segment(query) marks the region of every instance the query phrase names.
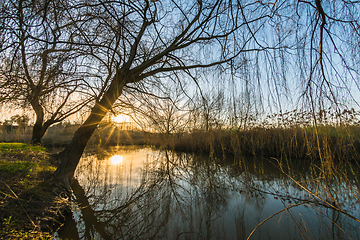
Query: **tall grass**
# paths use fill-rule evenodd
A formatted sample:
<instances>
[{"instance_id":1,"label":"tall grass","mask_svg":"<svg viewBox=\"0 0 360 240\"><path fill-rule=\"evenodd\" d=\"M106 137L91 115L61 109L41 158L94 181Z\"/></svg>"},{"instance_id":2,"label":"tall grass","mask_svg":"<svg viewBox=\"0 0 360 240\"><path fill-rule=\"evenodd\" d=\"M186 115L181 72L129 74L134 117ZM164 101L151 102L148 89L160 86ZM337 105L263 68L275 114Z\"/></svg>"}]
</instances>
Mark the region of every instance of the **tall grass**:
<instances>
[{"instance_id":1,"label":"tall grass","mask_svg":"<svg viewBox=\"0 0 360 240\"><path fill-rule=\"evenodd\" d=\"M360 151L360 127L356 126L341 126L337 127L331 126L320 126L316 127L310 127L276 128L267 129L258 127L247 131L221 130L203 131L197 130L179 135L160 135L156 138L151 140L152 145L161 146L172 149L190 152L202 152L220 154L232 154L236 156L246 156L271 157L281 159L307 159L316 160L326 159L332 162L342 160L358 160Z\"/></svg>"},{"instance_id":2,"label":"tall grass","mask_svg":"<svg viewBox=\"0 0 360 240\"><path fill-rule=\"evenodd\" d=\"M293 111L281 115L277 114L268 117L261 122L254 124L252 128L245 130L235 128L217 129L206 131L199 129L194 129L190 132L168 135L164 134L151 140L153 145L160 146L171 149L192 152L203 152L211 154L232 154L236 156L252 156L283 159L320 160L329 163L333 163L339 161L346 161L359 160L360 156L360 125L358 119L358 113L354 111L345 111L340 114L341 115L323 111L317 116L315 125L311 117L311 113L300 113Z\"/></svg>"}]
</instances>

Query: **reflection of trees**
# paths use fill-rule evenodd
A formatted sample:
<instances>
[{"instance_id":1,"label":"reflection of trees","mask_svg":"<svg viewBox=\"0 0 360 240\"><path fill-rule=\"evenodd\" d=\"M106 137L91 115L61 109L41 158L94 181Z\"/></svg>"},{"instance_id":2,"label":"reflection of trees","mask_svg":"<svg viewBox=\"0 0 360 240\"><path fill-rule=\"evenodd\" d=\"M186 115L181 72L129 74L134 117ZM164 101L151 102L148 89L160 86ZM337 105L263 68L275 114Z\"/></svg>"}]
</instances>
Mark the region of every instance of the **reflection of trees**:
<instances>
[{"instance_id":1,"label":"reflection of trees","mask_svg":"<svg viewBox=\"0 0 360 240\"><path fill-rule=\"evenodd\" d=\"M229 188L227 187L226 179L223 177L219 167L212 161L198 163L202 160L183 154L178 155L169 152L165 152L164 170L163 178L164 188L170 190L172 195L172 201L173 207L172 214L181 214L182 223L179 219L177 224L178 228L175 235L180 237L180 234L183 238L218 239L225 235L221 230L223 227L221 220L221 215L226 207L227 203ZM214 222L218 222L215 226Z\"/></svg>"},{"instance_id":2,"label":"reflection of trees","mask_svg":"<svg viewBox=\"0 0 360 240\"><path fill-rule=\"evenodd\" d=\"M283 205L282 209L267 218L268 220L277 215L281 218L286 213L297 229L303 239L310 239L314 236L329 237L329 239L335 239L352 238L354 233L353 228L359 225L359 192L356 186L356 174L352 177L350 173L344 174L326 174L314 163L306 163L295 166L293 165L285 170L286 164L279 163L277 174L271 174L265 166L267 161L259 161L255 159L252 161L248 161L249 165L246 164L231 174L237 179L238 189L246 190L245 196L271 196L280 200ZM319 224L315 221L310 221L302 216L300 218L296 216L302 213L296 207L309 207L312 211L312 219L318 219ZM339 165L337 171L346 172L348 166ZM259 198L250 200L250 201L259 202ZM242 172L242 176L235 173L239 171ZM312 229L312 232L308 232L308 228ZM313 222L318 229L312 226ZM277 166L273 162L272 166Z\"/></svg>"},{"instance_id":3,"label":"reflection of trees","mask_svg":"<svg viewBox=\"0 0 360 240\"><path fill-rule=\"evenodd\" d=\"M82 207L81 208L81 212L84 220L85 227L84 236L87 240L92 238L91 233L95 231L100 234L100 236L104 239L111 239L110 235L109 235L105 229L104 224L104 223L100 221L99 222L97 216L96 218L96 213L92 208L84 191L76 179L73 181L72 188L73 190L75 195L77 204Z\"/></svg>"},{"instance_id":4,"label":"reflection of trees","mask_svg":"<svg viewBox=\"0 0 360 240\"><path fill-rule=\"evenodd\" d=\"M141 161L137 156L134 162L115 166L108 164L106 159L97 158L94 154L84 158L77 170L77 177L79 184L73 187L82 218L78 225L80 236L85 239L99 238L108 239L150 239L154 238L175 239L243 239L247 237L256 225L279 210L279 218L266 222L256 230L254 238L267 238L277 233L278 225L285 226L287 233L281 233L280 237L289 236L296 238L308 238L329 235L329 239L335 239L344 235L340 229L350 229L344 225L350 223L347 219L311 198L306 191L300 191L298 186L288 179L277 169L263 162L251 161L242 164L230 165L223 161L196 156L189 154L181 154L168 151L152 151L148 150ZM311 218L317 215L322 226L317 223L312 227L307 215L301 216L305 204L312 213ZM277 204L277 209L272 209L272 204ZM311 227L315 229L308 232ZM302 179L300 174L297 179ZM295 231L300 232L297 236ZM121 155L125 153L115 153Z\"/></svg>"},{"instance_id":5,"label":"reflection of trees","mask_svg":"<svg viewBox=\"0 0 360 240\"><path fill-rule=\"evenodd\" d=\"M84 210L81 211L84 223L82 227L84 232L83 237L86 239L92 239L98 235L105 239L112 238L135 239L146 237L150 237L156 234L161 226L159 222L162 214L158 209L154 208L155 204L154 191L155 184L150 181L145 181L142 179L139 185L130 189L116 184L116 182L122 183L122 171L115 171L120 175L112 175L110 170L111 166L104 164L104 161L99 161L91 155L83 163L77 171L88 171L85 175L86 180L80 177L83 187L78 186L73 190L77 192L76 197L77 201L80 205L80 209L87 207L89 213L85 217ZM151 219L155 220L156 217L157 225L153 224ZM78 199L89 199L81 201Z\"/></svg>"},{"instance_id":6,"label":"reflection of trees","mask_svg":"<svg viewBox=\"0 0 360 240\"><path fill-rule=\"evenodd\" d=\"M167 237L183 239L194 238L204 239L217 238L223 236L224 232L220 230L223 226L214 229L213 222L220 219L221 213L226 206L229 188L225 187L226 179L220 176L219 167L213 163L206 165L184 154L177 155L173 152L159 152L155 155L149 155L147 160L140 172L141 180L135 184L131 183L132 174L136 174L136 169L126 173L120 167L116 173L109 171L110 166L104 165L104 161L98 160L93 156L84 159L76 172L85 174L78 174L78 178L82 187L78 184L74 189L77 201L80 205L81 213L84 221L82 235L86 239L99 235L105 239L109 236L115 236L126 239L137 239L159 237ZM121 184L125 181L130 184L126 186ZM97 222L98 226L93 225Z\"/></svg>"}]
</instances>

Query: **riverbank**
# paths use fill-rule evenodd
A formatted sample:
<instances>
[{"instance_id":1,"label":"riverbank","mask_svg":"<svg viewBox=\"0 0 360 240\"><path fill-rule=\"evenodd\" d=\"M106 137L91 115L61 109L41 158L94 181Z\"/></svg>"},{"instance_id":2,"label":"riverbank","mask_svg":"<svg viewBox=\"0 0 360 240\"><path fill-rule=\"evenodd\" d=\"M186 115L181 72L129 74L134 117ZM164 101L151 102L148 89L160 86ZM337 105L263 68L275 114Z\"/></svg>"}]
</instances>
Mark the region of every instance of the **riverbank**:
<instances>
[{"instance_id":1,"label":"riverbank","mask_svg":"<svg viewBox=\"0 0 360 240\"><path fill-rule=\"evenodd\" d=\"M51 239L55 231L61 226L61 222L65 219L64 214L69 213L69 202L65 194L54 193L49 183L50 176L56 168L55 162L51 160L49 154L44 147L38 146L33 146L22 143L0 143L0 239Z\"/></svg>"}]
</instances>

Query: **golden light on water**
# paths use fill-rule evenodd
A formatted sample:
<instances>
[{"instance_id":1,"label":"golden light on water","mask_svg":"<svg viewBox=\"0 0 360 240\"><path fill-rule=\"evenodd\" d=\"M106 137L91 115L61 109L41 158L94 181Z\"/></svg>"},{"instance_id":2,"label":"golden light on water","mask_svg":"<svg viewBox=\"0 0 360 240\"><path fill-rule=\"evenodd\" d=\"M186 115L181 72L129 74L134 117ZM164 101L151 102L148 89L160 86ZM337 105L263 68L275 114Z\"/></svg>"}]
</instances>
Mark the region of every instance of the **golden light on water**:
<instances>
[{"instance_id":1,"label":"golden light on water","mask_svg":"<svg viewBox=\"0 0 360 240\"><path fill-rule=\"evenodd\" d=\"M123 156L119 155L115 155L113 156L109 159L111 164L113 165L117 165L122 164L124 159Z\"/></svg>"}]
</instances>

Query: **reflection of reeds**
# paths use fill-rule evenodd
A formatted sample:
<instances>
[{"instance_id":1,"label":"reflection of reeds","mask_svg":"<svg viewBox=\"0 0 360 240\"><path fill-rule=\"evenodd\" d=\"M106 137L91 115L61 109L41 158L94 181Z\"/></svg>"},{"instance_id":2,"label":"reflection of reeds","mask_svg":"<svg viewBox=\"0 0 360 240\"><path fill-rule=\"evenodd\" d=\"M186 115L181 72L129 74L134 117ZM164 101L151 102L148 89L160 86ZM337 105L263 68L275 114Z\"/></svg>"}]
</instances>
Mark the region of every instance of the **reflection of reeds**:
<instances>
[{"instance_id":1,"label":"reflection of reeds","mask_svg":"<svg viewBox=\"0 0 360 240\"><path fill-rule=\"evenodd\" d=\"M332 239L344 239L344 235L351 239L350 232L345 231L340 219L347 218L349 223L353 221L354 227L360 223L360 217L358 213L358 208L360 201L359 182L357 176L358 174L353 172L349 173L345 170L351 168L351 164L348 165L343 163L338 164L331 170L335 171L324 171L322 164L311 163L310 167L320 169L317 173L310 176L300 174L300 176L294 177L294 174L287 173L282 163L278 161L279 168L283 174L295 184L300 189L309 195L306 199L292 198L291 199L295 200L295 203L284 204L284 208L268 217L256 226L250 234L247 239L250 239L251 237L261 225L278 215L283 214L293 208L303 205L310 206L316 212L316 216L320 219L324 219L330 222L330 226L324 225L329 233ZM297 225L297 220L293 218L293 219L304 240L309 238L308 227L303 220ZM277 195L281 198L284 196Z\"/></svg>"}]
</instances>

